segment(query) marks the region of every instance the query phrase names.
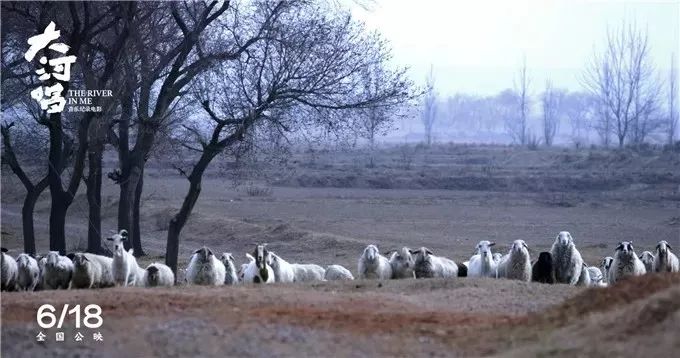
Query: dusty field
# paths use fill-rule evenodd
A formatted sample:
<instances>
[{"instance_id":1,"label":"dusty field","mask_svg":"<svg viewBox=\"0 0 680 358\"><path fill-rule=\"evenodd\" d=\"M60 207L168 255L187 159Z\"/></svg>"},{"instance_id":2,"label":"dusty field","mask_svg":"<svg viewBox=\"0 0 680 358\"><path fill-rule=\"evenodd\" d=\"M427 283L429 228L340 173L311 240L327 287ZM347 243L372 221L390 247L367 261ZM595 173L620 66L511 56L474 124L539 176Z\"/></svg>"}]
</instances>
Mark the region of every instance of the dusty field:
<instances>
[{"instance_id":1,"label":"dusty field","mask_svg":"<svg viewBox=\"0 0 680 358\"><path fill-rule=\"evenodd\" d=\"M260 195L251 195L242 187L236 188L217 168L204 179L202 195L182 235L180 267L196 248L206 244L218 252L231 251L240 261L255 242L269 242L270 248L291 262L339 263L356 272L356 260L367 243L376 243L383 251L401 246L428 246L439 254L466 261L479 239L495 240L503 253L514 239L526 239L533 257L550 246L558 230L570 230L587 263L598 264L602 256L610 255L618 241L633 240L637 251L650 250L662 238L680 248L680 157L675 153L650 153L561 150L530 151L505 147L443 146L428 150L385 149L379 153L374 169L365 165L364 153L295 153L289 169L262 187L271 188ZM678 276L667 278L649 278L626 289L644 293L644 297L629 298L611 307L588 308L593 299L615 297L622 288L585 291L566 287L483 280L436 281L372 282L218 289L180 287L170 290L120 290L2 294L2 356L15 356L17 347L6 342L24 342L33 352L63 355L75 347L81 356L101 355L95 346L40 346L35 343L35 311L41 303L101 303L106 315L104 355L114 356L124 346L146 355L225 355L316 356L333 352L340 356L373 355L480 355L549 356L602 355L607 354L639 356L659 347L678 349L678 340L662 329L680 323ZM150 164L142 204L143 246L149 255L139 260L141 264L163 259L167 221L179 207L188 183L158 162ZM2 170L2 244L15 256L22 247L20 217L23 190L15 178ZM88 221L83 187L70 210L67 230L69 251L85 247ZM662 303L671 317L645 333L605 330L621 318L644 321L657 316ZM103 236L116 227L117 187L105 179L103 198ZM49 196L44 194L35 209L39 251L47 250ZM559 323L538 319L562 310L564 305L586 308L576 310L579 321L558 319ZM135 325L134 335L126 325Z\"/></svg>"},{"instance_id":2,"label":"dusty field","mask_svg":"<svg viewBox=\"0 0 680 358\"><path fill-rule=\"evenodd\" d=\"M553 286L498 280L411 280L380 282L357 281L353 282L259 287L143 289L139 288L50 292L48 299L42 292L2 294L2 356L7 357L61 356L102 357L133 356L318 356L330 354L334 356L470 356L489 355L512 356L641 356L645 355L664 356L680 347L676 331L680 320L680 274L639 277L606 289L580 289L562 285ZM99 330L75 329L72 324L63 329L68 338L81 330L89 335L83 343L74 341L37 343L34 336L40 330L35 321L35 311L45 301L60 307L64 303L99 304L103 310L104 325ZM104 342L93 342L89 336L94 331L102 332Z\"/></svg>"}]
</instances>

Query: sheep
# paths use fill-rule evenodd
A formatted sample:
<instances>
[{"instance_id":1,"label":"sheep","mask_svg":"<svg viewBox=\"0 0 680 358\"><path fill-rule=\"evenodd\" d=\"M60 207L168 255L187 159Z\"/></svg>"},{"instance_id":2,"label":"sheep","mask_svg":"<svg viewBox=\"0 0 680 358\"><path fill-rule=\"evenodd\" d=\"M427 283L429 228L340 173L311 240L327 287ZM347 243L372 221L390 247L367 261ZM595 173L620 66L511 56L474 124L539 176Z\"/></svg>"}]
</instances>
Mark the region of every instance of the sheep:
<instances>
[{"instance_id":1,"label":"sheep","mask_svg":"<svg viewBox=\"0 0 680 358\"><path fill-rule=\"evenodd\" d=\"M293 267L290 263L274 253L275 252L270 252L271 258L271 267L274 273L275 282L294 282L296 278L295 275L295 271Z\"/></svg>"},{"instance_id":2,"label":"sheep","mask_svg":"<svg viewBox=\"0 0 680 358\"><path fill-rule=\"evenodd\" d=\"M275 275L271 265L272 260L271 255L266 248L266 244L257 244L252 256L253 260L248 263L244 270L243 282L252 283L275 283Z\"/></svg>"},{"instance_id":3,"label":"sheep","mask_svg":"<svg viewBox=\"0 0 680 358\"><path fill-rule=\"evenodd\" d=\"M248 261L247 263L242 264L238 272L238 276L239 282L243 283L244 281L244 276L245 270L246 270L250 263L255 261L254 257L249 253L246 253L245 255Z\"/></svg>"},{"instance_id":4,"label":"sheep","mask_svg":"<svg viewBox=\"0 0 680 358\"><path fill-rule=\"evenodd\" d=\"M388 259L380 254L377 246L371 244L366 247L363 252L358 261L358 273L360 279L379 279L384 280L392 278L392 268Z\"/></svg>"},{"instance_id":5,"label":"sheep","mask_svg":"<svg viewBox=\"0 0 680 358\"><path fill-rule=\"evenodd\" d=\"M654 268L654 264L655 256L649 251L643 251L639 257L640 259L643 263L645 267L647 273L649 273L653 272Z\"/></svg>"},{"instance_id":6,"label":"sheep","mask_svg":"<svg viewBox=\"0 0 680 358\"><path fill-rule=\"evenodd\" d=\"M532 281L537 282L550 284L554 284L556 282L552 255L550 252L540 252L538 259L532 266Z\"/></svg>"},{"instance_id":7,"label":"sheep","mask_svg":"<svg viewBox=\"0 0 680 358\"><path fill-rule=\"evenodd\" d=\"M38 283L35 288L34 291L39 291L45 289L44 280L45 266L47 261L47 257L45 256L36 255L34 258L37 260L39 269L39 276Z\"/></svg>"},{"instance_id":8,"label":"sheep","mask_svg":"<svg viewBox=\"0 0 680 358\"><path fill-rule=\"evenodd\" d=\"M235 266L235 260L232 254L228 252L224 252L220 258L220 262L221 261L225 267L225 278L224 285L233 285L237 284L239 280L237 274Z\"/></svg>"},{"instance_id":9,"label":"sheep","mask_svg":"<svg viewBox=\"0 0 680 358\"><path fill-rule=\"evenodd\" d=\"M43 273L43 283L45 289L68 289L74 270L74 266L72 261L68 257L59 255L59 251L51 251L46 255Z\"/></svg>"},{"instance_id":10,"label":"sheep","mask_svg":"<svg viewBox=\"0 0 680 358\"><path fill-rule=\"evenodd\" d=\"M141 281L145 271L139 267L133 253L133 248L126 252L123 242L128 240L128 232L124 229L117 233L106 239L109 241L113 241L113 254L112 271L114 279L116 285L128 286L129 285L142 285Z\"/></svg>"},{"instance_id":11,"label":"sheep","mask_svg":"<svg viewBox=\"0 0 680 358\"><path fill-rule=\"evenodd\" d=\"M340 265L331 265L326 268L324 276L324 280L330 281L337 280L354 280L354 277L350 271L344 267Z\"/></svg>"},{"instance_id":12,"label":"sheep","mask_svg":"<svg viewBox=\"0 0 680 358\"><path fill-rule=\"evenodd\" d=\"M397 251L392 253L389 259L389 262L391 266L392 274L391 278L396 279L411 278L415 278L414 265L415 263L413 258L408 247L403 247Z\"/></svg>"},{"instance_id":13,"label":"sheep","mask_svg":"<svg viewBox=\"0 0 680 358\"><path fill-rule=\"evenodd\" d=\"M223 285L225 281L226 271L224 264L218 260L210 249L205 246L196 250L191 257L189 264L186 270L186 280L188 284L199 285L214 285L216 286Z\"/></svg>"},{"instance_id":14,"label":"sheep","mask_svg":"<svg viewBox=\"0 0 680 358\"><path fill-rule=\"evenodd\" d=\"M456 263L458 267L458 277L467 277L468 275L468 267L467 263Z\"/></svg>"},{"instance_id":15,"label":"sheep","mask_svg":"<svg viewBox=\"0 0 680 358\"><path fill-rule=\"evenodd\" d=\"M34 291L40 280L40 275L38 263L36 259L25 253L21 253L16 259L17 263L18 273L17 279L18 289L26 291Z\"/></svg>"},{"instance_id":16,"label":"sheep","mask_svg":"<svg viewBox=\"0 0 680 358\"><path fill-rule=\"evenodd\" d=\"M592 266L588 266L587 269L590 279L590 284L591 286L600 287L606 287L607 285L601 270L599 268Z\"/></svg>"},{"instance_id":17,"label":"sheep","mask_svg":"<svg viewBox=\"0 0 680 358\"><path fill-rule=\"evenodd\" d=\"M531 281L532 271L530 256L528 251L528 247L524 240L515 240L512 245L508 253L503 258L497 267L497 277L501 277L511 279L525 281Z\"/></svg>"},{"instance_id":18,"label":"sheep","mask_svg":"<svg viewBox=\"0 0 680 358\"><path fill-rule=\"evenodd\" d=\"M453 277L457 277L458 273L458 266L453 260L443 257L435 256L431 250L425 247L421 247L420 249L411 252L415 257L415 270L416 278L426 278L443 277L448 278Z\"/></svg>"},{"instance_id":19,"label":"sheep","mask_svg":"<svg viewBox=\"0 0 680 358\"><path fill-rule=\"evenodd\" d=\"M677 256L671 251L672 247L665 240L661 240L657 245L655 250L656 252L654 259L654 266L653 268L655 272L680 272L680 264Z\"/></svg>"},{"instance_id":20,"label":"sheep","mask_svg":"<svg viewBox=\"0 0 680 358\"><path fill-rule=\"evenodd\" d=\"M5 252L9 251L5 248L1 248L0 258L1 274L1 278L0 291L12 291L16 290L16 286L18 273L18 269L16 260Z\"/></svg>"},{"instance_id":21,"label":"sheep","mask_svg":"<svg viewBox=\"0 0 680 358\"><path fill-rule=\"evenodd\" d=\"M583 260L580 253L576 248L570 233L566 231L562 231L557 236L551 248L551 254L553 258L553 265L555 273L556 282L574 285L578 282L583 266Z\"/></svg>"},{"instance_id":22,"label":"sheep","mask_svg":"<svg viewBox=\"0 0 680 358\"><path fill-rule=\"evenodd\" d=\"M101 288L113 286L115 285L112 272L112 264L113 260L109 257L87 253L76 253L67 255L72 261L74 265L74 270L71 281L71 288L79 289L80 288Z\"/></svg>"},{"instance_id":23,"label":"sheep","mask_svg":"<svg viewBox=\"0 0 680 358\"><path fill-rule=\"evenodd\" d=\"M319 265L313 264L301 264L295 263L291 264L294 274L295 282L323 281L325 274L325 269Z\"/></svg>"},{"instance_id":24,"label":"sheep","mask_svg":"<svg viewBox=\"0 0 680 358\"><path fill-rule=\"evenodd\" d=\"M609 284L615 284L617 281L626 276L639 276L646 273L645 266L636 254L635 254L632 242L624 242L619 243L616 249L615 254L609 273L609 279L608 277Z\"/></svg>"},{"instance_id":25,"label":"sheep","mask_svg":"<svg viewBox=\"0 0 680 358\"><path fill-rule=\"evenodd\" d=\"M603 259L600 266L602 270L601 270L603 274L603 282L607 283L608 282L609 272L613 261L613 257L609 256L608 256L604 258Z\"/></svg>"},{"instance_id":26,"label":"sheep","mask_svg":"<svg viewBox=\"0 0 680 358\"><path fill-rule=\"evenodd\" d=\"M166 264L155 262L148 265L141 280L144 287L173 286L175 281L175 276L172 270Z\"/></svg>"},{"instance_id":27,"label":"sheep","mask_svg":"<svg viewBox=\"0 0 680 358\"><path fill-rule=\"evenodd\" d=\"M494 253L493 255L493 259L496 264L500 263L502 259L502 254L498 253Z\"/></svg>"},{"instance_id":28,"label":"sheep","mask_svg":"<svg viewBox=\"0 0 680 358\"><path fill-rule=\"evenodd\" d=\"M591 285L591 280L589 270L587 269L587 265L583 262L583 267L581 271L581 273L578 280L576 284L576 286L583 286L587 287Z\"/></svg>"},{"instance_id":29,"label":"sheep","mask_svg":"<svg viewBox=\"0 0 680 358\"><path fill-rule=\"evenodd\" d=\"M468 266L468 271L467 273L468 277L495 277L496 263L493 258L493 254L491 253L491 249L496 243L484 240L478 243L476 247L476 253L470 258Z\"/></svg>"}]
</instances>

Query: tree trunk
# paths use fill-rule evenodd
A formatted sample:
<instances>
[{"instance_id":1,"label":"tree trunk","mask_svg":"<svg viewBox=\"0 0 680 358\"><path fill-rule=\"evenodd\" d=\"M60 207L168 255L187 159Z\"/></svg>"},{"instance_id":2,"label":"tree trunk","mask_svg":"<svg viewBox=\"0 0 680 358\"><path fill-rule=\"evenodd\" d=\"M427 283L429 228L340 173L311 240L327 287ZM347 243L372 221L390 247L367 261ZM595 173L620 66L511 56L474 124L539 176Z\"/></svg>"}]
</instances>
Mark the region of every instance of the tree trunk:
<instances>
[{"instance_id":1,"label":"tree trunk","mask_svg":"<svg viewBox=\"0 0 680 358\"><path fill-rule=\"evenodd\" d=\"M179 212L170 220L167 239L166 252L166 264L174 271L177 280L177 266L179 250L179 238L181 231L186 223L196 203L201 191L202 176L212 159L219 153L220 149L212 149L206 148L189 176L190 186L181 208Z\"/></svg>"},{"instance_id":2,"label":"tree trunk","mask_svg":"<svg viewBox=\"0 0 680 358\"><path fill-rule=\"evenodd\" d=\"M142 173L140 177L136 187L133 209L133 226L132 244L134 251L135 256L139 257L144 256L147 254L143 250L141 242L140 217L141 196L143 191L144 170L142 166Z\"/></svg>"},{"instance_id":3,"label":"tree trunk","mask_svg":"<svg viewBox=\"0 0 680 358\"><path fill-rule=\"evenodd\" d=\"M91 148L88 157L88 163L87 194L89 214L88 239L87 252L98 254L101 252L101 201L102 175L103 144L98 144Z\"/></svg>"},{"instance_id":4,"label":"tree trunk","mask_svg":"<svg viewBox=\"0 0 680 358\"><path fill-rule=\"evenodd\" d=\"M35 233L34 228L34 211L35 205L40 195L47 188L47 182L43 181L34 187L28 189L22 208L22 225L24 244L24 253L36 254Z\"/></svg>"},{"instance_id":5,"label":"tree trunk","mask_svg":"<svg viewBox=\"0 0 680 358\"><path fill-rule=\"evenodd\" d=\"M53 201L50 210L49 224L50 240L50 246L49 244L50 251L59 251L60 255L66 255L65 228L65 223L68 206L63 199L59 199Z\"/></svg>"}]
</instances>

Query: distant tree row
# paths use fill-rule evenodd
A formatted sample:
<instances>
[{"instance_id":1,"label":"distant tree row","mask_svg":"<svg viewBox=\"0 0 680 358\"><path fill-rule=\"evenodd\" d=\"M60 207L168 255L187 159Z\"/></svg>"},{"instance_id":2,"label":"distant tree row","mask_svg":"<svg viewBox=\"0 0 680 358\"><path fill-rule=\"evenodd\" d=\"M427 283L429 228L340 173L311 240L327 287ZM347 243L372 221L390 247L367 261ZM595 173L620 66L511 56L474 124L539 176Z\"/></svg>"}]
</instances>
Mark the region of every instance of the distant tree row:
<instances>
[{"instance_id":1,"label":"distant tree row","mask_svg":"<svg viewBox=\"0 0 680 358\"><path fill-rule=\"evenodd\" d=\"M672 144L677 140L678 124L678 82L675 56L671 57L670 71L666 74L658 70L651 57L647 33L638 29L635 25L623 23L619 28L607 31L606 46L594 54L579 79L583 87L583 91L571 92L556 87L549 79L541 90L533 90L525 58L517 73L512 89L505 90L494 96L480 96L459 94L446 98L439 98L433 86L434 74L430 71L426 80L427 93L422 103L422 116L425 133L425 141L428 146L432 142L433 123L437 122L438 129L453 128L457 130L503 132L516 144L526 145L539 140L547 146L553 145L557 134L566 135L572 143L578 146L590 142L596 137L601 145L608 147L615 143L619 147L626 145L636 146L650 140ZM568 130L559 128L565 124ZM539 92L532 97L531 92Z\"/></svg>"}]
</instances>

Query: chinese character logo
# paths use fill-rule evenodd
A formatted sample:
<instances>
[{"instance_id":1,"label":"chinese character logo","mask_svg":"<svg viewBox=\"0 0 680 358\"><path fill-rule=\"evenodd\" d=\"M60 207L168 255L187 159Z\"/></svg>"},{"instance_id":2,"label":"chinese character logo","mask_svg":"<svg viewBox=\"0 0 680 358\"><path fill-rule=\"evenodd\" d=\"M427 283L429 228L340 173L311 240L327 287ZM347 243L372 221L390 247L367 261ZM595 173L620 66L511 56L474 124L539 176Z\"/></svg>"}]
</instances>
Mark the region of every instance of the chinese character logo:
<instances>
[{"instance_id":1,"label":"chinese character logo","mask_svg":"<svg viewBox=\"0 0 680 358\"><path fill-rule=\"evenodd\" d=\"M43 332L39 332L37 336L36 337L37 341L40 342L44 342L46 337L46 336Z\"/></svg>"},{"instance_id":2,"label":"chinese character logo","mask_svg":"<svg viewBox=\"0 0 680 358\"><path fill-rule=\"evenodd\" d=\"M60 342L64 341L64 332L56 332L55 337L56 341Z\"/></svg>"},{"instance_id":3,"label":"chinese character logo","mask_svg":"<svg viewBox=\"0 0 680 358\"><path fill-rule=\"evenodd\" d=\"M60 57L49 59L44 55L40 57L39 62L42 66L35 71L39 76L38 79L43 82L52 78L55 80L67 82L70 80L70 67L76 60L76 56L64 56L70 47L63 43L49 43L60 38L60 31L56 29L54 22L50 22L42 34L39 34L28 39L29 48L25 55L27 61L32 61L40 50L48 49L58 53ZM47 113L59 113L63 111L66 101L62 95L64 88L62 84L58 82L50 86L39 87L31 91L31 97L40 103L41 109L47 111Z\"/></svg>"},{"instance_id":4,"label":"chinese character logo","mask_svg":"<svg viewBox=\"0 0 680 358\"><path fill-rule=\"evenodd\" d=\"M97 333L93 333L93 340L95 341L102 342L103 340L103 336L101 332L95 332Z\"/></svg>"},{"instance_id":5,"label":"chinese character logo","mask_svg":"<svg viewBox=\"0 0 680 358\"><path fill-rule=\"evenodd\" d=\"M84 336L84 335L79 332L77 332L77 334L75 336L75 341L78 341L79 342L83 340Z\"/></svg>"}]
</instances>

